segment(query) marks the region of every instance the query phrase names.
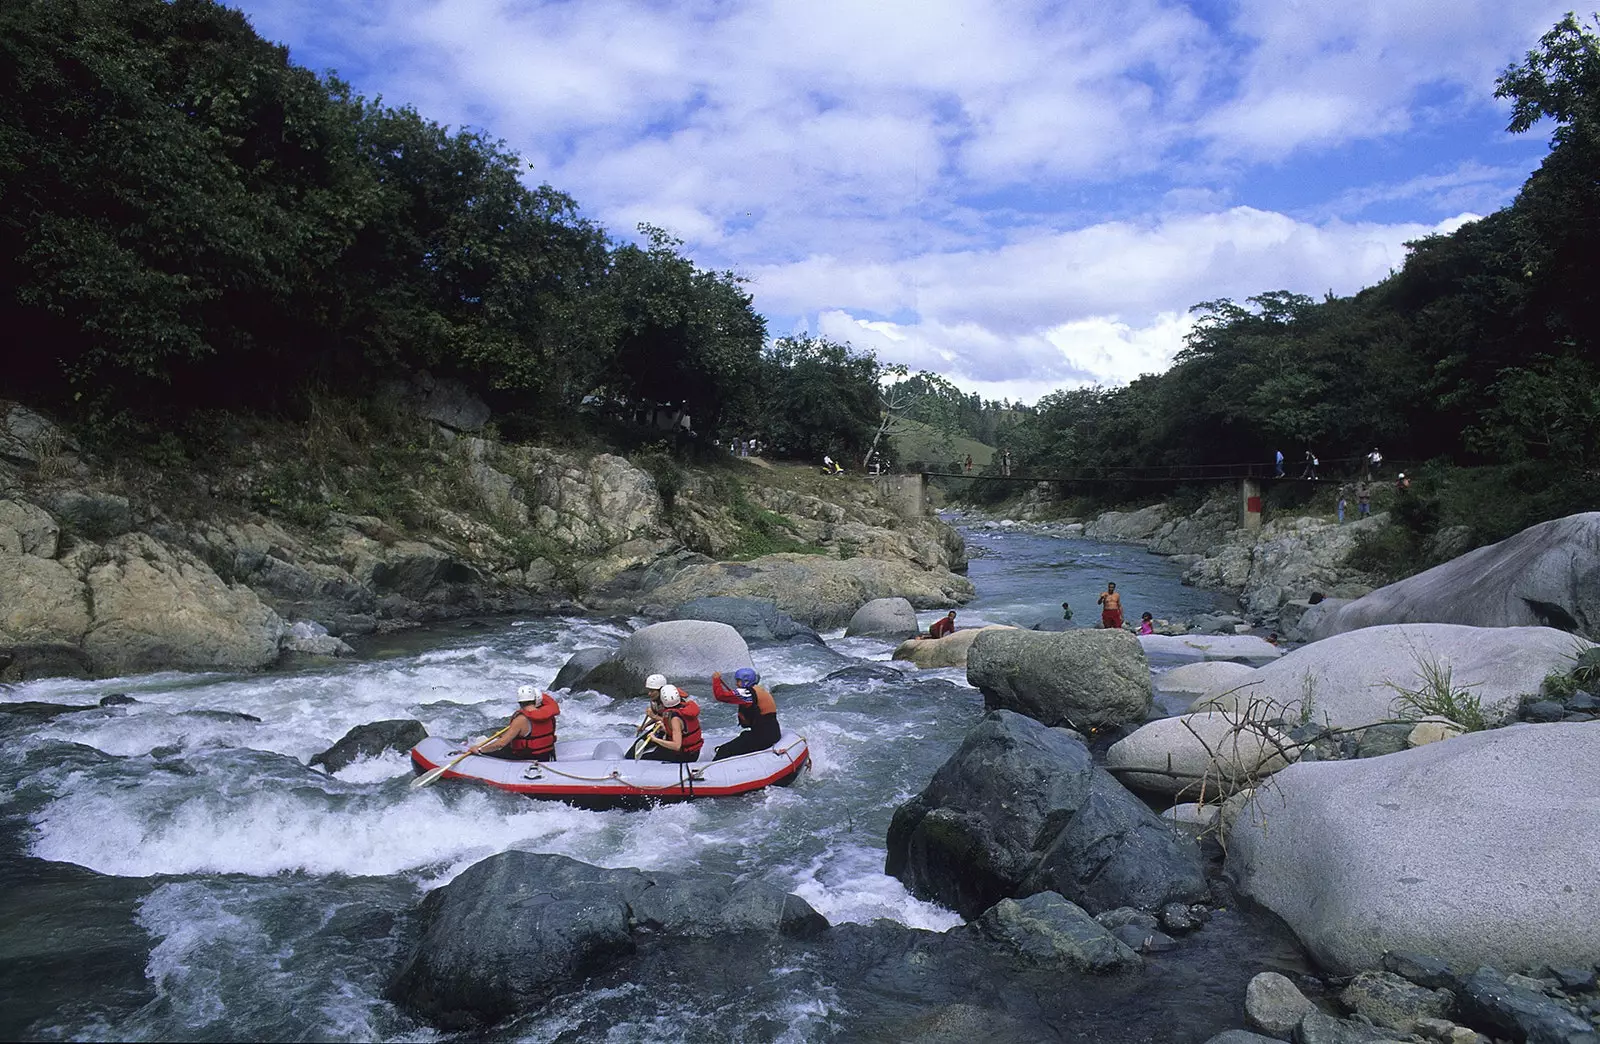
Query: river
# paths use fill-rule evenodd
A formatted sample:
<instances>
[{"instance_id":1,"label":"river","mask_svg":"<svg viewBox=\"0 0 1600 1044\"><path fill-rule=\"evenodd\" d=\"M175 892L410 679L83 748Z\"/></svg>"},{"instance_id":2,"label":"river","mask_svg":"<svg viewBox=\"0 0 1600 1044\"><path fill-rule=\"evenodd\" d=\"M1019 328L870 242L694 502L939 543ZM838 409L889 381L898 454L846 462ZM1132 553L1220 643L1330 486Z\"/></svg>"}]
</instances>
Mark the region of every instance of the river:
<instances>
[{"instance_id":1,"label":"river","mask_svg":"<svg viewBox=\"0 0 1600 1044\"><path fill-rule=\"evenodd\" d=\"M824 680L833 670L889 658L889 643L830 635L826 648L803 644L754 647L754 661L776 693L784 721L809 737L814 766L793 788L632 813L583 811L461 785L412 790L407 760L398 754L356 764L330 778L305 763L356 724L416 717L434 734L455 737L492 731L510 710L517 684L547 684L574 649L619 641L629 621L556 617L454 626L369 640L360 659L270 674L156 674L89 682L51 678L0 692L0 880L0 1037L12 1038L449 1040L383 999L385 984L418 936L417 900L486 855L509 849L557 853L608 867L715 870L765 879L800 894L833 923L869 925L877 918L939 933L961 923L953 913L915 898L882 872L885 832L895 807L922 788L984 709L960 670L915 671L902 680ZM886 998L799 958L737 987L710 988L711 975L685 977L676 1013L664 1018L659 997L621 982L574 991L494 1035L525 1040L881 1040ZM1203 1039L1201 1028L1236 1025L1243 983L1254 970L1296 968L1300 957L1279 929L1229 910L1178 950L1112 988L1039 1001L1042 1020L1083 1018L1082 1033L1063 1023L1060 1040ZM959 614L961 626L1059 619L1063 599L1088 623L1105 580L1117 579L1128 610L1175 617L1219 608L1215 596L1182 586L1172 565L1137 548L980 525L966 529L978 598ZM639 704L587 693L564 696L560 726L566 736L631 732ZM89 705L118 692L137 702L49 716L29 703ZM706 700L711 728L731 724L731 710Z\"/></svg>"}]
</instances>

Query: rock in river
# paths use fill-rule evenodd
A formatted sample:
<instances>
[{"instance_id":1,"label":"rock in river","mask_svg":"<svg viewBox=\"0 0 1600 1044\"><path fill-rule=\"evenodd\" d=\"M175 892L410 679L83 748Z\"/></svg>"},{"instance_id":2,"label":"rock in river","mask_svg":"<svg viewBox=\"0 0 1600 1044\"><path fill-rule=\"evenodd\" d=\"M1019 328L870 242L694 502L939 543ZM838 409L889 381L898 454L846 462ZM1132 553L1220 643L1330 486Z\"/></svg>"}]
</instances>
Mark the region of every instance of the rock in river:
<instances>
[{"instance_id":1,"label":"rock in river","mask_svg":"<svg viewBox=\"0 0 1600 1044\"><path fill-rule=\"evenodd\" d=\"M1248 720L1239 715L1213 712L1186 715L1150 722L1111 746L1106 755L1106 768L1124 784L1135 789L1191 800L1226 796L1244 787L1258 785L1260 780L1287 766L1297 755L1297 748L1288 735L1262 722Z\"/></svg>"},{"instance_id":2,"label":"rock in river","mask_svg":"<svg viewBox=\"0 0 1600 1044\"><path fill-rule=\"evenodd\" d=\"M987 708L1013 710L1051 726L1064 725L1075 728L1143 721L1153 701L1149 665L1136 637L1122 630L1080 630L1058 633L1011 630L985 630L972 644L967 659L967 681L983 692Z\"/></svg>"},{"instance_id":3,"label":"rock in river","mask_svg":"<svg viewBox=\"0 0 1600 1044\"><path fill-rule=\"evenodd\" d=\"M334 746L312 757L308 763L313 767L322 765L329 774L336 773L359 759L375 757L389 750L408 752L427 736L426 728L418 721L411 719L392 719L354 727Z\"/></svg>"},{"instance_id":4,"label":"rock in river","mask_svg":"<svg viewBox=\"0 0 1600 1044\"><path fill-rule=\"evenodd\" d=\"M764 599L711 596L694 599L678 606L668 613L669 619L685 619L721 622L733 627L748 641L784 641L797 638L820 644L821 638L814 629L793 619L790 615L779 610L774 602Z\"/></svg>"},{"instance_id":5,"label":"rock in river","mask_svg":"<svg viewBox=\"0 0 1600 1044\"><path fill-rule=\"evenodd\" d=\"M1002 899L1052 890L1093 913L1122 906L1153 908L1172 901L1188 901L1207 897L1196 845L1160 819L1102 769L1095 766L1084 744L1063 731L1002 709L989 714L969 732L959 749L936 773L926 789L897 810L888 833L886 871L902 880L913 893L942 903L970 918Z\"/></svg>"},{"instance_id":6,"label":"rock in river","mask_svg":"<svg viewBox=\"0 0 1600 1044\"><path fill-rule=\"evenodd\" d=\"M424 901L425 934L391 985L390 998L438 1026L453 1028L489 1024L531 1009L634 952L636 933L698 937L751 932L785 936L810 936L826 927L826 921L800 898L765 883L712 874L647 873L634 869L603 869L557 855L507 851L480 861Z\"/></svg>"},{"instance_id":7,"label":"rock in river","mask_svg":"<svg viewBox=\"0 0 1600 1044\"><path fill-rule=\"evenodd\" d=\"M917 634L920 630L916 616L916 611L908 600L902 597L875 598L861 606L852 616L846 627L846 636L862 636L892 639L905 639Z\"/></svg>"},{"instance_id":8,"label":"rock in river","mask_svg":"<svg viewBox=\"0 0 1600 1044\"><path fill-rule=\"evenodd\" d=\"M1590 965L1600 959L1600 905L1594 901L1594 882L1600 881L1600 820L1596 813L1594 781L1600 778L1600 727L1586 722L1514 726L1472 734L1375 759L1300 763L1281 771L1253 799L1254 808L1239 816L1230 834L1226 865L1240 892L1281 916L1323 966L1342 973L1378 966L1385 951L1426 951L1463 968L1486 964L1521 969L1544 963Z\"/></svg>"},{"instance_id":9,"label":"rock in river","mask_svg":"<svg viewBox=\"0 0 1600 1044\"><path fill-rule=\"evenodd\" d=\"M592 689L614 697L643 695L645 678L652 673L662 673L674 684L690 686L691 695L704 693L713 670L729 674L738 668L753 666L748 647L737 631L729 625L712 621L678 620L648 625L625 638L611 657L571 683L572 689Z\"/></svg>"}]
</instances>

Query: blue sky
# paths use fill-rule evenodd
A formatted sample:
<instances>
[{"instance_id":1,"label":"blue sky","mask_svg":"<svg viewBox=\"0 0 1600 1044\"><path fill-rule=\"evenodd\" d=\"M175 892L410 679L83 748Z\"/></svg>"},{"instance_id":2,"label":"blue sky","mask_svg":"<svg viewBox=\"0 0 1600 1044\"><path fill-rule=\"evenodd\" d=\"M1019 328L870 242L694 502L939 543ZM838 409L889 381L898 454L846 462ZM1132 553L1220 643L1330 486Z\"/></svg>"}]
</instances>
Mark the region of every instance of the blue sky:
<instances>
[{"instance_id":1,"label":"blue sky","mask_svg":"<svg viewBox=\"0 0 1600 1044\"><path fill-rule=\"evenodd\" d=\"M620 238L645 221L673 231L700 265L741 273L775 336L805 329L874 350L884 360L935 371L988 397L1030 401L1058 387L1124 381L1165 368L1182 344L1194 302L1276 290L1350 294L1402 263L1405 242L1503 207L1548 150L1544 126L1518 138L1504 133L1509 108L1492 97L1494 80L1571 7L1569 0L1241 0L1036 3L1025 0L803 0L667 2L616 0L250 0L239 4L263 35L287 44L300 64L336 71L362 93L503 139L534 166L529 177L564 190Z\"/></svg>"}]
</instances>

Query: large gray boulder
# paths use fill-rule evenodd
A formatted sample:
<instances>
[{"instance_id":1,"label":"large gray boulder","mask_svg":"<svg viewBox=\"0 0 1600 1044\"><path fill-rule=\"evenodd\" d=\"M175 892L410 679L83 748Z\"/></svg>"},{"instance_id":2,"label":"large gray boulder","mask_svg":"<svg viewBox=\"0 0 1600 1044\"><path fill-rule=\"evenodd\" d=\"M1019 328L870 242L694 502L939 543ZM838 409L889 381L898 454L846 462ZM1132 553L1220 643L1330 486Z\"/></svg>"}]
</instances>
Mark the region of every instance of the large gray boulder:
<instances>
[{"instance_id":1,"label":"large gray boulder","mask_svg":"<svg viewBox=\"0 0 1600 1044\"><path fill-rule=\"evenodd\" d=\"M747 644L735 629L726 624L711 621L681 620L651 624L626 637L610 657L570 684L572 689L592 689L614 697L643 695L645 678L652 673L663 673L672 684L689 686L692 692L703 692L709 684L710 675L717 670L729 675L737 668L754 666Z\"/></svg>"},{"instance_id":2,"label":"large gray boulder","mask_svg":"<svg viewBox=\"0 0 1600 1044\"><path fill-rule=\"evenodd\" d=\"M904 639L921 633L915 610L907 599L898 596L871 600L857 609L846 626L845 634L850 637L859 636L884 638L896 640Z\"/></svg>"},{"instance_id":3,"label":"large gray boulder","mask_svg":"<svg viewBox=\"0 0 1600 1044\"><path fill-rule=\"evenodd\" d=\"M1231 661L1202 661L1180 665L1154 676L1153 683L1156 693L1164 695L1186 695L1197 697L1216 691L1225 691L1254 677L1256 669L1247 665Z\"/></svg>"},{"instance_id":4,"label":"large gray boulder","mask_svg":"<svg viewBox=\"0 0 1600 1044\"><path fill-rule=\"evenodd\" d=\"M1144 541L1155 537L1167 521L1167 507L1163 504L1158 504L1131 512L1109 511L1085 524L1083 534L1090 539L1106 541Z\"/></svg>"},{"instance_id":5,"label":"large gray boulder","mask_svg":"<svg viewBox=\"0 0 1600 1044\"><path fill-rule=\"evenodd\" d=\"M705 937L738 932L803 938L826 927L826 921L800 898L759 881L735 882L732 877L713 874L646 873L635 869L602 869L561 856L510 851L480 861L423 902L424 935L390 986L389 998L442 1028L458 1028L489 1024L532 1009L635 951L635 933Z\"/></svg>"},{"instance_id":6,"label":"large gray boulder","mask_svg":"<svg viewBox=\"0 0 1600 1044\"><path fill-rule=\"evenodd\" d=\"M902 880L914 894L935 900L971 919L1003 898L1053 891L1093 913L1128 905L1150 909L1168 902L1201 899L1207 895L1196 844L1180 835L1094 763L1083 743L1063 730L1050 728L1022 715L1002 710L990 713L974 727L921 793L897 809L888 832L886 871Z\"/></svg>"},{"instance_id":7,"label":"large gray boulder","mask_svg":"<svg viewBox=\"0 0 1600 1044\"><path fill-rule=\"evenodd\" d=\"M989 630L1014 630L999 624L990 627L962 629L939 639L913 638L901 643L892 654L892 659L911 662L921 669L964 667L971 647L979 635Z\"/></svg>"},{"instance_id":8,"label":"large gray boulder","mask_svg":"<svg viewBox=\"0 0 1600 1044\"><path fill-rule=\"evenodd\" d=\"M1008 630L983 631L971 646L967 659L967 681L983 692L986 708L1014 710L1051 726L1063 725L1077 729L1142 721L1151 707L1152 693L1149 665L1137 638L1122 630L1082 630L1060 633Z\"/></svg>"},{"instance_id":9,"label":"large gray boulder","mask_svg":"<svg viewBox=\"0 0 1600 1044\"><path fill-rule=\"evenodd\" d=\"M572 690L593 670L611 658L613 653L611 649L600 647L586 647L575 651L557 673L550 686L551 690Z\"/></svg>"},{"instance_id":10,"label":"large gray boulder","mask_svg":"<svg viewBox=\"0 0 1600 1044\"><path fill-rule=\"evenodd\" d=\"M1137 637L1151 661L1161 663L1187 663L1203 661L1226 661L1255 666L1271 662L1284 654L1280 648L1260 637L1252 635L1215 635L1201 634L1167 635L1152 634Z\"/></svg>"},{"instance_id":11,"label":"large gray boulder","mask_svg":"<svg viewBox=\"0 0 1600 1044\"><path fill-rule=\"evenodd\" d=\"M313 767L321 765L331 775L361 759L376 757L387 751L408 752L428 736L425 727L415 719L391 719L353 727L332 747L312 757L308 764Z\"/></svg>"},{"instance_id":12,"label":"large gray boulder","mask_svg":"<svg viewBox=\"0 0 1600 1044\"><path fill-rule=\"evenodd\" d=\"M1290 764L1299 755L1293 741L1285 733L1267 724L1230 713L1214 712L1189 714L1148 723L1108 748L1105 766L1121 783L1134 789L1189 800L1225 797L1243 788L1257 785L1266 777Z\"/></svg>"},{"instance_id":13,"label":"large gray boulder","mask_svg":"<svg viewBox=\"0 0 1600 1044\"><path fill-rule=\"evenodd\" d=\"M678 606L668 612L668 618L676 620L687 619L720 622L733 627L748 641L784 641L796 638L815 643L823 641L814 629L796 621L788 614L780 611L774 602L764 599L711 596L694 599Z\"/></svg>"},{"instance_id":14,"label":"large gray boulder","mask_svg":"<svg viewBox=\"0 0 1600 1044\"><path fill-rule=\"evenodd\" d=\"M1600 776L1600 727L1590 724L1518 725L1469 735L1376 759L1299 763L1277 774L1232 826L1226 867L1240 892L1283 918L1321 965L1343 974L1378 966L1385 950L1431 953L1461 968L1482 965L1524 970L1541 964L1582 966L1600 962L1600 904L1594 902L1593 882L1600 881L1600 828L1593 787Z\"/></svg>"},{"instance_id":15,"label":"large gray boulder","mask_svg":"<svg viewBox=\"0 0 1600 1044\"><path fill-rule=\"evenodd\" d=\"M767 599L796 620L822 630L844 626L858 608L874 598L903 596L917 609L951 608L971 600L976 592L969 580L942 569L925 570L907 562L859 557L842 560L819 555L775 554L744 562L692 563L676 571L669 580L648 591L648 600L655 604L672 605L714 595Z\"/></svg>"},{"instance_id":16,"label":"large gray boulder","mask_svg":"<svg viewBox=\"0 0 1600 1044\"><path fill-rule=\"evenodd\" d=\"M1542 627L1484 628L1445 624L1408 624L1364 628L1304 646L1257 670L1252 679L1214 691L1196 701L1192 709L1242 709L1253 705L1260 714L1307 720L1340 728L1358 728L1388 719L1419 716L1405 710L1396 687L1417 691L1426 685L1425 673L1434 665L1451 670L1451 683L1479 700L1487 723L1497 724L1514 716L1523 695L1537 693L1546 674L1569 670L1579 649L1589 643L1564 632Z\"/></svg>"},{"instance_id":17,"label":"large gray boulder","mask_svg":"<svg viewBox=\"0 0 1600 1044\"><path fill-rule=\"evenodd\" d=\"M1318 638L1380 624L1437 622L1486 627L1547 626L1600 638L1600 512L1587 512L1538 524L1498 543L1482 547L1419 574L1372 592L1318 621L1315 634Z\"/></svg>"}]
</instances>

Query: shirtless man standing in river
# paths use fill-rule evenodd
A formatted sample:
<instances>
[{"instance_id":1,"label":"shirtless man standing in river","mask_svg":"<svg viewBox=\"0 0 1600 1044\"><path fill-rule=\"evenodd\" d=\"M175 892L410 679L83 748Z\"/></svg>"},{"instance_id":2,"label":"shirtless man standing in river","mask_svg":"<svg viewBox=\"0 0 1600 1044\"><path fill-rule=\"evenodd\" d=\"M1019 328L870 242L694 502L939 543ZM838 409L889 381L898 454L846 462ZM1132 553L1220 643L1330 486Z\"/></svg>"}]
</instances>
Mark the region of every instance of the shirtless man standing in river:
<instances>
[{"instance_id":1,"label":"shirtless man standing in river","mask_svg":"<svg viewBox=\"0 0 1600 1044\"><path fill-rule=\"evenodd\" d=\"M1123 625L1123 615L1121 603L1121 596L1116 591L1116 582L1108 582L1107 590L1097 598L1097 603L1102 605L1102 628L1113 629L1120 629Z\"/></svg>"}]
</instances>

